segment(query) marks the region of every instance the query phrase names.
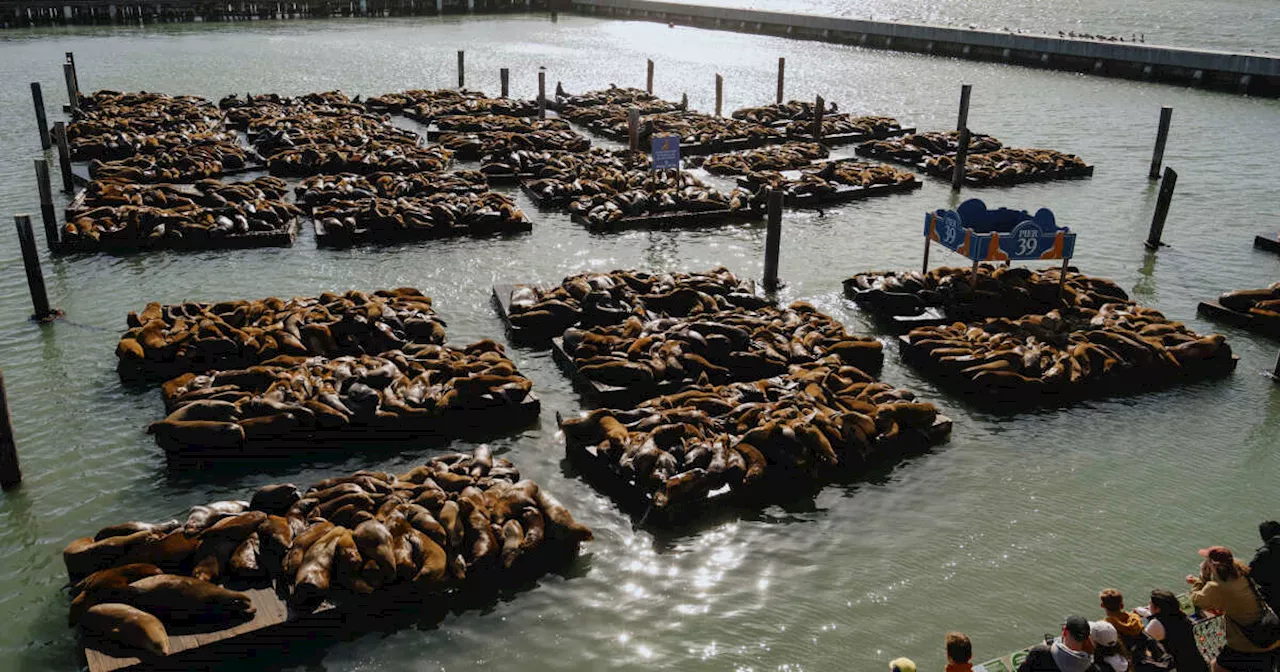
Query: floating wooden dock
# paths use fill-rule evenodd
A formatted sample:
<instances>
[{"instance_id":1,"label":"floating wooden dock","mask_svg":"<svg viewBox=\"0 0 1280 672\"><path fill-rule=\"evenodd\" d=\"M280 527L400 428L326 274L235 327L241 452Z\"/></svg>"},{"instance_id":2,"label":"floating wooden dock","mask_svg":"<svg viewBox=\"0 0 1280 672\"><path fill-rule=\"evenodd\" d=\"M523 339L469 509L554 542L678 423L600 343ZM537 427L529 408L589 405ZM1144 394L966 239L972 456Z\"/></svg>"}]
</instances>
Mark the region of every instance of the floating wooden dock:
<instances>
[{"instance_id":1,"label":"floating wooden dock","mask_svg":"<svg viewBox=\"0 0 1280 672\"><path fill-rule=\"evenodd\" d=\"M1197 312L1211 319L1243 328L1250 331L1273 337L1280 337L1280 320L1269 319L1246 312L1237 311L1226 307L1216 301L1203 301L1198 304Z\"/></svg>"},{"instance_id":2,"label":"floating wooden dock","mask_svg":"<svg viewBox=\"0 0 1280 672\"><path fill-rule=\"evenodd\" d=\"M451 238L513 235L530 232L533 224L527 217L517 223L505 224L492 229L480 228L463 232L456 232L445 227L423 227L388 229L377 229L361 228L350 231L329 231L319 219L313 217L312 220L317 246L337 248L363 244L394 244Z\"/></svg>"},{"instance_id":3,"label":"floating wooden dock","mask_svg":"<svg viewBox=\"0 0 1280 672\"><path fill-rule=\"evenodd\" d=\"M643 521L661 525L672 525L733 508L759 508L776 502L811 496L830 483L854 481L870 469L902 458L926 452L932 447L945 442L949 438L953 423L949 417L939 414L928 431L902 430L896 440L877 444L874 454L881 459L855 465L839 465L833 468L830 478L824 479L797 476L778 469L765 471L765 476L753 486L734 489L726 485L707 493L699 500L660 509L653 506L652 495L633 479L625 477L615 472L608 458L601 456L593 444L574 444L566 439L566 455L591 485L610 498L625 512Z\"/></svg>"},{"instance_id":4,"label":"floating wooden dock","mask_svg":"<svg viewBox=\"0 0 1280 672\"><path fill-rule=\"evenodd\" d=\"M821 138L815 139L812 133L792 133L787 136L788 140L803 142L819 142L828 146L835 146L860 143L875 140L880 140L898 136L914 134L918 129L912 127L892 129L883 133L860 133L862 132L823 135ZM792 121L780 122L784 125Z\"/></svg>"},{"instance_id":5,"label":"floating wooden dock","mask_svg":"<svg viewBox=\"0 0 1280 672\"><path fill-rule=\"evenodd\" d=\"M893 184L876 184L865 186L855 186L832 182L835 191L821 193L799 194L785 194L784 206L801 209L818 209L833 205L871 197L910 192L923 186L922 182L913 179L909 182ZM752 181L749 177L742 177L737 179L738 186L754 191L766 186ZM784 178L799 179L801 171L781 171Z\"/></svg>"},{"instance_id":6,"label":"floating wooden dock","mask_svg":"<svg viewBox=\"0 0 1280 672\"><path fill-rule=\"evenodd\" d=\"M1180 384L1227 376L1235 370L1240 358L1234 354L1227 358L1219 357L1197 360L1176 370L1168 369L1156 371L1133 368L1125 374L1081 384L1067 384L1051 389L1030 390L1026 389L1013 390L978 384L968 377L943 367L929 355L928 351L912 345L908 336L903 335L899 338L901 359L919 369L940 385L957 391L968 401L981 408L993 410L1027 410L1041 406L1057 406L1091 399L1108 398L1157 390Z\"/></svg>"},{"instance_id":7,"label":"floating wooden dock","mask_svg":"<svg viewBox=\"0 0 1280 672\"><path fill-rule=\"evenodd\" d=\"M652 229L685 228L746 221L757 221L763 218L763 213L749 209L731 210L726 208L696 212L674 212L649 215L624 217L616 221L601 223L594 223L577 214L572 215L572 221L587 226L592 232L610 232L646 228Z\"/></svg>"},{"instance_id":8,"label":"floating wooden dock","mask_svg":"<svg viewBox=\"0 0 1280 672\"><path fill-rule=\"evenodd\" d=\"M1254 246L1255 248L1280 254L1280 235L1257 235L1254 240Z\"/></svg>"}]
</instances>

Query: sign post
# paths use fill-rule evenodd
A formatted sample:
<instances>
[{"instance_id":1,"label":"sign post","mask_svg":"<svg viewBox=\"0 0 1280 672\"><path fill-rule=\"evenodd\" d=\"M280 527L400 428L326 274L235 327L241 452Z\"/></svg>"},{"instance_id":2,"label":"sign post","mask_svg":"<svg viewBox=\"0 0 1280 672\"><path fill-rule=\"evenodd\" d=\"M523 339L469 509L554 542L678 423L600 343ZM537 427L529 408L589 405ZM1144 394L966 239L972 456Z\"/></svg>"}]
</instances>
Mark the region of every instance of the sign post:
<instances>
[{"instance_id":1,"label":"sign post","mask_svg":"<svg viewBox=\"0 0 1280 672\"><path fill-rule=\"evenodd\" d=\"M653 171L670 170L679 170L681 157L680 150L680 135L659 135L651 137L651 159Z\"/></svg>"},{"instance_id":2,"label":"sign post","mask_svg":"<svg viewBox=\"0 0 1280 672\"><path fill-rule=\"evenodd\" d=\"M1008 262L1019 260L1064 260L1059 286L1060 293L1066 276L1067 262L1073 255L1076 235L1066 227L1057 227L1053 212L1046 208L1041 208L1033 214L1005 208L989 210L980 199L971 199L962 203L954 210L937 210L926 214L924 230L927 256L929 241L934 241L973 261L973 276L971 281L976 284L979 263L983 261Z\"/></svg>"}]
</instances>

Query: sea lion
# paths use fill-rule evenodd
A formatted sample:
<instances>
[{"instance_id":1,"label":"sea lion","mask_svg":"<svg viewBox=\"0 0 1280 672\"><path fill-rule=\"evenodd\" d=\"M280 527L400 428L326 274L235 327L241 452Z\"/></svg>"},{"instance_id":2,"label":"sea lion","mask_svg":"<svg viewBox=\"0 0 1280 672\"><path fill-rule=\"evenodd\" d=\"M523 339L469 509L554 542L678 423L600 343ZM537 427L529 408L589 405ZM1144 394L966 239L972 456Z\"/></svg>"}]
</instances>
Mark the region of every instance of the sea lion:
<instances>
[{"instance_id":1,"label":"sea lion","mask_svg":"<svg viewBox=\"0 0 1280 672\"><path fill-rule=\"evenodd\" d=\"M448 556L445 550L429 537L416 529L410 528L408 537L414 549L414 556L415 562L420 568L413 578L411 583L420 590L429 590L439 586L443 583L448 571Z\"/></svg>"},{"instance_id":2,"label":"sea lion","mask_svg":"<svg viewBox=\"0 0 1280 672\"><path fill-rule=\"evenodd\" d=\"M294 581L290 602L296 608L306 611L316 608L328 593L331 586L334 556L340 538L350 533L346 528L334 526L306 550Z\"/></svg>"},{"instance_id":3,"label":"sea lion","mask_svg":"<svg viewBox=\"0 0 1280 672\"><path fill-rule=\"evenodd\" d=\"M150 576L162 574L162 570L154 565L143 563L133 563L95 572L79 582L73 585L71 592L74 598L69 607L69 625L76 625L87 609L99 603L113 600L119 594L127 589L129 583Z\"/></svg>"},{"instance_id":4,"label":"sea lion","mask_svg":"<svg viewBox=\"0 0 1280 672\"><path fill-rule=\"evenodd\" d=\"M201 540L205 542L216 539L228 539L238 544L256 530L267 518L267 514L261 511L246 511L246 512L226 517L205 528L200 534Z\"/></svg>"},{"instance_id":5,"label":"sea lion","mask_svg":"<svg viewBox=\"0 0 1280 672\"><path fill-rule=\"evenodd\" d=\"M366 561L362 573L365 580L377 585L394 581L396 574L396 561L392 545L392 536L385 524L378 520L367 520L354 529L353 538L360 555Z\"/></svg>"},{"instance_id":6,"label":"sea lion","mask_svg":"<svg viewBox=\"0 0 1280 672\"><path fill-rule=\"evenodd\" d=\"M256 580L265 578L269 576L264 565L261 560L261 543L259 534L255 531L247 536L233 551L228 562L227 570L229 575L235 578L247 580Z\"/></svg>"},{"instance_id":7,"label":"sea lion","mask_svg":"<svg viewBox=\"0 0 1280 672\"><path fill-rule=\"evenodd\" d=\"M259 553L262 566L271 575L281 574L284 559L293 541L294 535L293 528L288 519L277 515L269 515L256 530L259 541Z\"/></svg>"},{"instance_id":8,"label":"sea lion","mask_svg":"<svg viewBox=\"0 0 1280 672\"><path fill-rule=\"evenodd\" d=\"M310 547L335 527L332 522L322 520L307 528L302 532L294 537L292 545L290 546L282 564L282 569L286 577L295 577L304 559L305 554Z\"/></svg>"},{"instance_id":9,"label":"sea lion","mask_svg":"<svg viewBox=\"0 0 1280 672\"><path fill-rule=\"evenodd\" d=\"M230 590L199 579L174 575L162 574L141 579L129 584L126 598L121 601L153 614L168 623L216 622L248 617L256 613L249 594Z\"/></svg>"},{"instance_id":10,"label":"sea lion","mask_svg":"<svg viewBox=\"0 0 1280 672\"><path fill-rule=\"evenodd\" d=\"M135 521L104 527L94 536L94 541L101 541L109 537L124 536L138 532L152 530L167 533L177 528L181 524L176 519L153 524Z\"/></svg>"},{"instance_id":11,"label":"sea lion","mask_svg":"<svg viewBox=\"0 0 1280 672\"><path fill-rule=\"evenodd\" d=\"M172 445L201 447L207 448L236 449L242 447L245 440L244 430L239 424L232 422L200 421L174 421L164 420L150 424L148 432L156 435L160 439Z\"/></svg>"},{"instance_id":12,"label":"sea lion","mask_svg":"<svg viewBox=\"0 0 1280 672\"><path fill-rule=\"evenodd\" d=\"M276 515L282 515L302 497L295 485L290 483L274 484L263 486L256 491L252 497L249 505L250 509Z\"/></svg>"},{"instance_id":13,"label":"sea lion","mask_svg":"<svg viewBox=\"0 0 1280 672\"><path fill-rule=\"evenodd\" d=\"M90 637L119 644L155 656L164 656L170 653L170 643L163 623L153 615L127 604L115 603L96 604L87 609L80 623L83 630Z\"/></svg>"},{"instance_id":14,"label":"sea lion","mask_svg":"<svg viewBox=\"0 0 1280 672\"><path fill-rule=\"evenodd\" d=\"M125 554L138 544L157 539L164 535L154 530L144 530L124 536L112 536L96 542L92 537L85 537L74 540L65 547L63 553L64 563L72 580L79 580L97 571L116 565Z\"/></svg>"},{"instance_id":15,"label":"sea lion","mask_svg":"<svg viewBox=\"0 0 1280 672\"><path fill-rule=\"evenodd\" d=\"M543 488L538 488L535 497L542 512L548 523L548 532L551 537L571 542L591 541L594 537L589 528L577 522L563 505Z\"/></svg>"},{"instance_id":16,"label":"sea lion","mask_svg":"<svg viewBox=\"0 0 1280 672\"><path fill-rule=\"evenodd\" d=\"M176 529L162 537L142 542L131 547L117 562L125 564L134 563L154 564L169 572L181 572L198 549L200 543L198 538L181 529Z\"/></svg>"}]
</instances>

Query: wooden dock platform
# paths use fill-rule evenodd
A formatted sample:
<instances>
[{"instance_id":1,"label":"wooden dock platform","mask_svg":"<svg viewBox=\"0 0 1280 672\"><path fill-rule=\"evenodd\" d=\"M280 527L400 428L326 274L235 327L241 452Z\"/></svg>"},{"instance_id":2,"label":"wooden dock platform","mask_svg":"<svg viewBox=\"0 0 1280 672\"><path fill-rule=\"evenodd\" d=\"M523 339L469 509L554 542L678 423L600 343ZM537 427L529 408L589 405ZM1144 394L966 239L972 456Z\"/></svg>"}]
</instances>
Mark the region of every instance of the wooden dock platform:
<instances>
[{"instance_id":1,"label":"wooden dock platform","mask_svg":"<svg viewBox=\"0 0 1280 672\"><path fill-rule=\"evenodd\" d=\"M1197 312L1202 315L1214 320L1240 327L1250 331L1268 336L1280 338L1280 320L1271 320L1250 313L1237 311L1226 307L1216 301L1203 301L1198 304Z\"/></svg>"}]
</instances>

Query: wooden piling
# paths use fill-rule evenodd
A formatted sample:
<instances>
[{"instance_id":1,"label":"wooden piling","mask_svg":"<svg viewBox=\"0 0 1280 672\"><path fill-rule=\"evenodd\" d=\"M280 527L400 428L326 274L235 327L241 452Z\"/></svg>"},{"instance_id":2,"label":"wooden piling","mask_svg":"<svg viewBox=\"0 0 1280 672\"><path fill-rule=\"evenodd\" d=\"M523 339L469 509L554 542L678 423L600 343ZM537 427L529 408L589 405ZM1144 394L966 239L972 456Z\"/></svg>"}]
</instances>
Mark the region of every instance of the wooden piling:
<instances>
[{"instance_id":1,"label":"wooden piling","mask_svg":"<svg viewBox=\"0 0 1280 672\"><path fill-rule=\"evenodd\" d=\"M781 230L782 210L784 195L783 191L779 189L774 189L769 191L767 203L767 224L764 268L763 287L770 292L778 290L779 285L778 271Z\"/></svg>"},{"instance_id":2,"label":"wooden piling","mask_svg":"<svg viewBox=\"0 0 1280 672\"><path fill-rule=\"evenodd\" d=\"M465 88L465 50L458 50L457 55L457 66L458 88L461 89Z\"/></svg>"},{"instance_id":3,"label":"wooden piling","mask_svg":"<svg viewBox=\"0 0 1280 672\"><path fill-rule=\"evenodd\" d=\"M7 395L4 384L3 373L0 370L0 486L7 490L21 483L22 477L16 447L11 418L7 404Z\"/></svg>"},{"instance_id":4,"label":"wooden piling","mask_svg":"<svg viewBox=\"0 0 1280 672\"><path fill-rule=\"evenodd\" d=\"M639 151L639 130L640 114L639 110L635 108L628 109L628 132L629 148L633 151Z\"/></svg>"},{"instance_id":5,"label":"wooden piling","mask_svg":"<svg viewBox=\"0 0 1280 672\"><path fill-rule=\"evenodd\" d=\"M77 94L79 96L80 89L78 79L78 71L76 65L74 54L73 52L65 52L65 62L71 66L72 83Z\"/></svg>"},{"instance_id":6,"label":"wooden piling","mask_svg":"<svg viewBox=\"0 0 1280 672\"><path fill-rule=\"evenodd\" d=\"M822 129L825 111L825 101L821 95L816 96L814 111L814 117L812 131L814 142L821 142L823 136Z\"/></svg>"},{"instance_id":7,"label":"wooden piling","mask_svg":"<svg viewBox=\"0 0 1280 672\"><path fill-rule=\"evenodd\" d=\"M1278 355L1275 367L1270 376L1275 382L1280 383L1280 355ZM0 378L0 404L3 400L2 378Z\"/></svg>"},{"instance_id":8,"label":"wooden piling","mask_svg":"<svg viewBox=\"0 0 1280 672\"><path fill-rule=\"evenodd\" d=\"M778 61L777 82L776 103L780 105L784 102L784 87L785 65L785 57L779 57Z\"/></svg>"},{"instance_id":9,"label":"wooden piling","mask_svg":"<svg viewBox=\"0 0 1280 672\"><path fill-rule=\"evenodd\" d=\"M715 116L721 116L723 99L723 79L721 75L717 73L715 76Z\"/></svg>"},{"instance_id":10,"label":"wooden piling","mask_svg":"<svg viewBox=\"0 0 1280 672\"><path fill-rule=\"evenodd\" d=\"M540 67L538 74L538 119L543 120L546 118L546 73L544 67Z\"/></svg>"},{"instance_id":11,"label":"wooden piling","mask_svg":"<svg viewBox=\"0 0 1280 672\"><path fill-rule=\"evenodd\" d=\"M927 234L925 238L922 267L921 274L927 274L928 270L929 259L931 244L931 239Z\"/></svg>"},{"instance_id":12,"label":"wooden piling","mask_svg":"<svg viewBox=\"0 0 1280 672\"><path fill-rule=\"evenodd\" d=\"M41 206L42 221L48 249L53 250L60 241L57 217L53 201L50 174L48 163L45 159L35 159L34 164L37 180L38 190Z\"/></svg>"},{"instance_id":13,"label":"wooden piling","mask_svg":"<svg viewBox=\"0 0 1280 672\"><path fill-rule=\"evenodd\" d=\"M57 312L50 308L43 276L33 234L30 216L25 214L14 215L22 255L30 292L32 297L34 312L31 318L38 321L46 321L56 316Z\"/></svg>"},{"instance_id":14,"label":"wooden piling","mask_svg":"<svg viewBox=\"0 0 1280 672\"><path fill-rule=\"evenodd\" d=\"M970 133L967 126L972 84L962 84L957 125L958 137L958 144L952 181L952 191L957 191L962 187L964 179Z\"/></svg>"},{"instance_id":15,"label":"wooden piling","mask_svg":"<svg viewBox=\"0 0 1280 672\"><path fill-rule=\"evenodd\" d=\"M69 109L73 115L79 110L79 95L74 80L73 65L69 63L64 63L63 68L64 72L64 76L69 102Z\"/></svg>"},{"instance_id":16,"label":"wooden piling","mask_svg":"<svg viewBox=\"0 0 1280 672\"><path fill-rule=\"evenodd\" d=\"M1177 180L1177 173L1171 168L1165 167L1163 174L1163 178L1147 241L1145 243L1146 248L1153 251L1157 250L1161 245L1161 239L1165 222Z\"/></svg>"},{"instance_id":17,"label":"wooden piling","mask_svg":"<svg viewBox=\"0 0 1280 672\"><path fill-rule=\"evenodd\" d=\"M500 68L500 83L501 97L505 98L509 97L509 68Z\"/></svg>"},{"instance_id":18,"label":"wooden piling","mask_svg":"<svg viewBox=\"0 0 1280 672\"><path fill-rule=\"evenodd\" d=\"M648 58L647 63L646 86L646 92L651 95L653 94L654 82L654 61Z\"/></svg>"},{"instance_id":19,"label":"wooden piling","mask_svg":"<svg viewBox=\"0 0 1280 672\"><path fill-rule=\"evenodd\" d=\"M60 121L55 123L53 135L56 144L64 192L71 193L74 189L74 183L65 122Z\"/></svg>"},{"instance_id":20,"label":"wooden piling","mask_svg":"<svg viewBox=\"0 0 1280 672\"><path fill-rule=\"evenodd\" d=\"M1172 106L1162 106L1159 121L1156 143L1154 148L1152 161L1149 172L1149 179L1153 180L1160 179L1161 167L1173 110Z\"/></svg>"},{"instance_id":21,"label":"wooden piling","mask_svg":"<svg viewBox=\"0 0 1280 672\"><path fill-rule=\"evenodd\" d=\"M46 151L51 148L51 143L47 121L41 86L37 81L30 84L35 112L38 132L42 149Z\"/></svg>"}]
</instances>

